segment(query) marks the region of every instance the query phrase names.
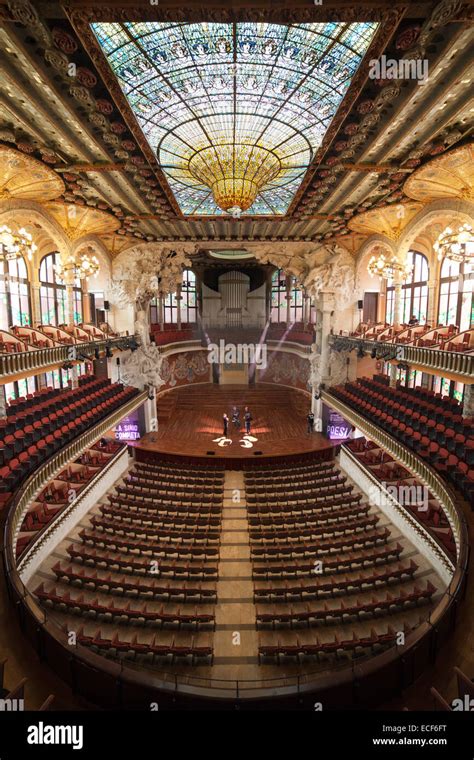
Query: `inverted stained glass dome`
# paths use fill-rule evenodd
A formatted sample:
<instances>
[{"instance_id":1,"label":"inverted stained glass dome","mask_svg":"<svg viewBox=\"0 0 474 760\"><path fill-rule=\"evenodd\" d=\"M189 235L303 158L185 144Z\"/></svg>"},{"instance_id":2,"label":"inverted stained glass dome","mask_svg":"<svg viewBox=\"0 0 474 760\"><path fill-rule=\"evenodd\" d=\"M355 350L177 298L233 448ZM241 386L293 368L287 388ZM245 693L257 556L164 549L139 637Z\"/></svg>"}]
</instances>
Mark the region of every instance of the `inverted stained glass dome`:
<instances>
[{"instance_id":1,"label":"inverted stained glass dome","mask_svg":"<svg viewBox=\"0 0 474 760\"><path fill-rule=\"evenodd\" d=\"M228 213L255 215L282 215L286 213L323 138L377 29L376 23L334 23L285 25L245 22L232 24L210 23L181 23L125 22L121 23L93 23L92 28L129 104L165 175L182 213L186 215L218 215Z\"/></svg>"}]
</instances>

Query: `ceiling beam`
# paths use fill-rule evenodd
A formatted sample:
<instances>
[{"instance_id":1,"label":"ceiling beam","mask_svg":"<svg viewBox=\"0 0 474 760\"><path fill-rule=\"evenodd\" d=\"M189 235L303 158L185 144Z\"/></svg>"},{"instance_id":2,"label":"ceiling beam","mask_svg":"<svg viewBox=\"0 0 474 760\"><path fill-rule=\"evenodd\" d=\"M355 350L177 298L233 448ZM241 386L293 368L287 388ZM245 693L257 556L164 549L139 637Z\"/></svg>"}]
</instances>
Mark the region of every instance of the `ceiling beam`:
<instances>
[{"instance_id":1,"label":"ceiling beam","mask_svg":"<svg viewBox=\"0 0 474 760\"><path fill-rule=\"evenodd\" d=\"M125 162L110 163L106 162L95 162L93 163L79 163L68 165L69 166L54 167L57 172L74 172L78 173L83 172L99 172L120 171L124 171Z\"/></svg>"}]
</instances>

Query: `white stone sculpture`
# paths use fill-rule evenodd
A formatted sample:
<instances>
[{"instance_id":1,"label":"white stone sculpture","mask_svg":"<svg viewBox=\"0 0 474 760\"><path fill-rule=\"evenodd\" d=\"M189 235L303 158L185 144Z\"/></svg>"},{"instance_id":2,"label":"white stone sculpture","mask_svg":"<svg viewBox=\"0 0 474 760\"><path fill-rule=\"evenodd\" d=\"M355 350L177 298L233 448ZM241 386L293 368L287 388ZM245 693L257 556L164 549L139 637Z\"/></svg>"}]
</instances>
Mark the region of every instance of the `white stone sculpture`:
<instances>
[{"instance_id":1,"label":"white stone sculpture","mask_svg":"<svg viewBox=\"0 0 474 760\"><path fill-rule=\"evenodd\" d=\"M164 358L159 348L155 344L141 345L136 351L131 352L129 356L122 362L122 379L124 383L142 390L150 386L157 389L163 385L165 381L161 376L161 369Z\"/></svg>"},{"instance_id":2,"label":"white stone sculpture","mask_svg":"<svg viewBox=\"0 0 474 760\"><path fill-rule=\"evenodd\" d=\"M334 246L334 250L329 248L326 260L311 267L303 283L309 293L317 299L322 291L327 290L335 291L335 308L340 309L347 308L354 298L355 276L354 260L350 253L338 246Z\"/></svg>"}]
</instances>

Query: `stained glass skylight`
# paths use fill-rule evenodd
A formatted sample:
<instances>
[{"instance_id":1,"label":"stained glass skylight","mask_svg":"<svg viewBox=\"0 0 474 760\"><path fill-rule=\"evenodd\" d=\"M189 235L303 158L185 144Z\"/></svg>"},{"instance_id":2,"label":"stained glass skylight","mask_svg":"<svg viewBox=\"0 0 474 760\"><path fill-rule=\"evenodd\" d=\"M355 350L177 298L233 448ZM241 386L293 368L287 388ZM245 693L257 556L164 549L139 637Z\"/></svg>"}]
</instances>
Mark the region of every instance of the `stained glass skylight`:
<instances>
[{"instance_id":1,"label":"stained glass skylight","mask_svg":"<svg viewBox=\"0 0 474 760\"><path fill-rule=\"evenodd\" d=\"M256 195L251 206L242 212L248 215L285 215L324 136L377 29L377 23L321 23L286 25L246 22L232 24L214 23L179 23L125 22L121 23L92 23L92 29L166 177L182 212L186 215L218 215L228 213L215 203L221 181L219 201L232 193L234 178L228 177L229 165L246 177L249 171L259 187L250 187L247 202L251 202L251 189ZM213 195L211 185L216 173L222 175L216 179Z\"/></svg>"}]
</instances>

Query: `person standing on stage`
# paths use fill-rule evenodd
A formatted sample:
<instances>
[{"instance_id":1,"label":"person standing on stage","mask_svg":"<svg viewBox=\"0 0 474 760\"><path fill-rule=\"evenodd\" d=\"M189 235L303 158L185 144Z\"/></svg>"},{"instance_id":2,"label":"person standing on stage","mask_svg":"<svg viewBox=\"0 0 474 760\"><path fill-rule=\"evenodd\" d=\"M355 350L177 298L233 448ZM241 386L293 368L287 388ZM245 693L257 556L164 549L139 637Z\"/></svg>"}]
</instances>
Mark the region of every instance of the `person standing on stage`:
<instances>
[{"instance_id":1,"label":"person standing on stage","mask_svg":"<svg viewBox=\"0 0 474 760\"><path fill-rule=\"evenodd\" d=\"M225 412L223 415L223 434L226 438L228 434L228 427L229 419L227 414Z\"/></svg>"},{"instance_id":2,"label":"person standing on stage","mask_svg":"<svg viewBox=\"0 0 474 760\"><path fill-rule=\"evenodd\" d=\"M232 416L232 422L236 431L240 431L241 425L240 417L240 413L237 407L235 406L233 407Z\"/></svg>"},{"instance_id":3,"label":"person standing on stage","mask_svg":"<svg viewBox=\"0 0 474 760\"><path fill-rule=\"evenodd\" d=\"M307 416L307 433L310 434L314 432L314 415L312 411L310 411Z\"/></svg>"},{"instance_id":4,"label":"person standing on stage","mask_svg":"<svg viewBox=\"0 0 474 760\"><path fill-rule=\"evenodd\" d=\"M246 434L250 434L252 418L248 407L245 407L245 411L244 415Z\"/></svg>"}]
</instances>

